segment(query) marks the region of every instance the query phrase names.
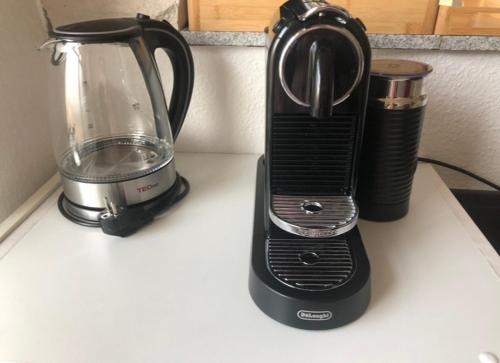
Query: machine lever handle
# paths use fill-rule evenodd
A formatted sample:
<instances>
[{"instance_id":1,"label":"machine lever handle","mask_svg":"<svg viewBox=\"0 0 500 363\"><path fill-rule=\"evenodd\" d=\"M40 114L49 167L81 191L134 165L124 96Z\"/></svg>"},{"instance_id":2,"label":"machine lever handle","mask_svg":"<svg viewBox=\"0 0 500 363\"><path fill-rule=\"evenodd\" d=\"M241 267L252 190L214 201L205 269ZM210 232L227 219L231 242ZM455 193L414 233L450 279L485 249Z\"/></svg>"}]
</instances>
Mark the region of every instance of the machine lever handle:
<instances>
[{"instance_id":1,"label":"machine lever handle","mask_svg":"<svg viewBox=\"0 0 500 363\"><path fill-rule=\"evenodd\" d=\"M315 118L323 119L332 116L334 97L334 53L330 44L325 40L317 40L312 45L309 52L308 81L307 96L310 106L310 115Z\"/></svg>"}]
</instances>

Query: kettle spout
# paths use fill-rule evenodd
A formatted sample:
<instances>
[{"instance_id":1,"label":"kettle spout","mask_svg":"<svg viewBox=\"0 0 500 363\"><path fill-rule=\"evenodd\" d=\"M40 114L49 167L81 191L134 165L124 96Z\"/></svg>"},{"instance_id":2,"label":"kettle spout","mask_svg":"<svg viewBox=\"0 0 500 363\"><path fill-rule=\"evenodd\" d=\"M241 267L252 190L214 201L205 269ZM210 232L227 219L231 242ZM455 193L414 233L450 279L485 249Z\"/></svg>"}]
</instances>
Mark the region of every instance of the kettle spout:
<instances>
[{"instance_id":1,"label":"kettle spout","mask_svg":"<svg viewBox=\"0 0 500 363\"><path fill-rule=\"evenodd\" d=\"M66 43L64 40L51 38L39 46L38 51L41 51L52 46L51 64L56 66L60 64L64 59L65 55L65 53L58 50L58 46L56 46L60 43Z\"/></svg>"},{"instance_id":2,"label":"kettle spout","mask_svg":"<svg viewBox=\"0 0 500 363\"><path fill-rule=\"evenodd\" d=\"M50 38L38 47L38 51L40 51L54 44L56 44L62 42L62 40Z\"/></svg>"}]
</instances>

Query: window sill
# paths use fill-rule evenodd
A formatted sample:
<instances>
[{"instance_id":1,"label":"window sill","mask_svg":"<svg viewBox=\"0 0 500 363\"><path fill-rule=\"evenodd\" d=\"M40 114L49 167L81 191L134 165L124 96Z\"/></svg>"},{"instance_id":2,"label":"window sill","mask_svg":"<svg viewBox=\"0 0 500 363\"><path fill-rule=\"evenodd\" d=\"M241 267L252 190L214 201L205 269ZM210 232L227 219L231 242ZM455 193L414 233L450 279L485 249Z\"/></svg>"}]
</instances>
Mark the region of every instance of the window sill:
<instances>
[{"instance_id":1,"label":"window sill","mask_svg":"<svg viewBox=\"0 0 500 363\"><path fill-rule=\"evenodd\" d=\"M430 35L398 35L372 34L369 37L372 48L377 49L405 49L428 50L463 51L500 51L500 37L490 36L452 36ZM262 32L195 32L184 30L182 33L190 45L199 46L209 45L214 46L236 46L259 47L265 46L266 35Z\"/></svg>"}]
</instances>

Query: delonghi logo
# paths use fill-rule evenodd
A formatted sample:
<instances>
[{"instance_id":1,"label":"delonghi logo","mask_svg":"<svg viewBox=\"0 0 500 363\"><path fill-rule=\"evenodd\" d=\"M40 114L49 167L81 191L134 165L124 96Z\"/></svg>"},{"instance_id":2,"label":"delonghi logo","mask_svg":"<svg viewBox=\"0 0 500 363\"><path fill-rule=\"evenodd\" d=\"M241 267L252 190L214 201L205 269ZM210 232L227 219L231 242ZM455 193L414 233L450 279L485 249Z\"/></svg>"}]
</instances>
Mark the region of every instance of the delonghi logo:
<instances>
[{"instance_id":1,"label":"delonghi logo","mask_svg":"<svg viewBox=\"0 0 500 363\"><path fill-rule=\"evenodd\" d=\"M317 311L299 310L297 313L297 317L303 320L318 321L323 321L330 320L333 316L333 315L331 311Z\"/></svg>"}]
</instances>

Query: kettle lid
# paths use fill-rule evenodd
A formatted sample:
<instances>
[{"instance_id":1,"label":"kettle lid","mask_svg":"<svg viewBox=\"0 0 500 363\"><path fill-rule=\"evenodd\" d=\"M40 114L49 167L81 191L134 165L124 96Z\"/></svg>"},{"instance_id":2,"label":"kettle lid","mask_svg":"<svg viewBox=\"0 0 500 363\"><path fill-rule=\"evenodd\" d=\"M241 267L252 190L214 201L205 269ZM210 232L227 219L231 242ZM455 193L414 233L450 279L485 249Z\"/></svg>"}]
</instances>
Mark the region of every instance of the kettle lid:
<instances>
[{"instance_id":1,"label":"kettle lid","mask_svg":"<svg viewBox=\"0 0 500 363\"><path fill-rule=\"evenodd\" d=\"M131 37L139 35L141 31L140 20L150 18L139 13L136 18L123 18L103 19L80 22L60 26L53 30L50 35L56 39L96 43L104 42L125 41Z\"/></svg>"}]
</instances>

